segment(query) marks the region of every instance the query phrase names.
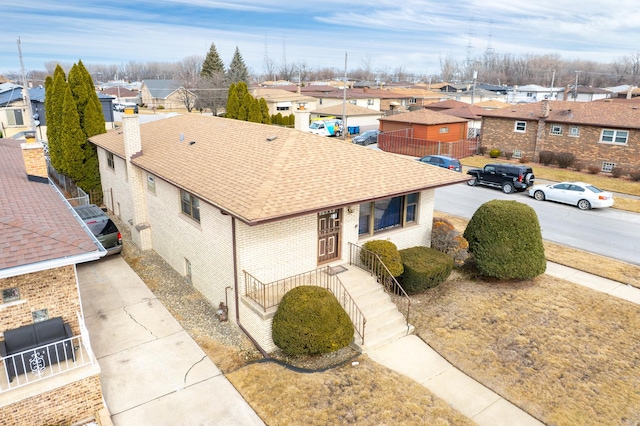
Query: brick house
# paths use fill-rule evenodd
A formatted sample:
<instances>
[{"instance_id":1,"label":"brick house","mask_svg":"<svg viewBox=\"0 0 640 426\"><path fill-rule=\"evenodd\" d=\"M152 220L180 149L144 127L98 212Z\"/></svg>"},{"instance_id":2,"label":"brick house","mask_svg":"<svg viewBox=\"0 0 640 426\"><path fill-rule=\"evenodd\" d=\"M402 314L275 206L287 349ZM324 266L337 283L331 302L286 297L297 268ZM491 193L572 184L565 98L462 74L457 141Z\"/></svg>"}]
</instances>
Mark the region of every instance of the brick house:
<instances>
[{"instance_id":1,"label":"brick house","mask_svg":"<svg viewBox=\"0 0 640 426\"><path fill-rule=\"evenodd\" d=\"M149 108L156 108L161 107L167 109L186 109L185 100L189 100L192 104L195 97L193 93L184 88L179 80L144 80L141 85L140 92L141 103Z\"/></svg>"},{"instance_id":2,"label":"brick house","mask_svg":"<svg viewBox=\"0 0 640 426\"><path fill-rule=\"evenodd\" d=\"M628 169L640 166L640 110L637 105L632 103L604 101L596 102L544 101L525 105L518 105L487 112L483 115L481 145L490 149L511 150L516 158L525 156L537 162L540 151L572 152L583 167L594 165L609 173L614 166Z\"/></svg>"},{"instance_id":3,"label":"brick house","mask_svg":"<svg viewBox=\"0 0 640 426\"><path fill-rule=\"evenodd\" d=\"M11 367L10 356L0 359L0 415L3 424L69 424L93 418L104 408L99 376L100 368L91 351L84 323L75 265L100 258L105 252L74 212L62 195L48 180L42 145L32 140L24 143L11 139L0 139L0 256L0 330L4 342L5 332L52 318L60 317L70 326L73 337L64 341L73 345L75 358L45 367L36 363L25 367L26 374L18 374L15 378L9 371Z\"/></svg>"},{"instance_id":4,"label":"brick house","mask_svg":"<svg viewBox=\"0 0 640 426\"><path fill-rule=\"evenodd\" d=\"M467 180L458 173L424 165L409 159L292 129L200 115L182 115L140 125L136 114L124 114L122 132L110 132L90 138L98 150L103 189L112 191L112 209L131 229L133 242L144 250L153 249L185 277L185 285L194 285L215 307L221 304L228 309L228 317L267 351L275 349L271 336L271 321L277 307L257 306L254 295L258 288L266 291L272 287L259 284L282 282L289 278L322 268L348 264L351 247L372 239L389 239L400 248L430 245L430 238L435 188Z\"/></svg>"}]
</instances>

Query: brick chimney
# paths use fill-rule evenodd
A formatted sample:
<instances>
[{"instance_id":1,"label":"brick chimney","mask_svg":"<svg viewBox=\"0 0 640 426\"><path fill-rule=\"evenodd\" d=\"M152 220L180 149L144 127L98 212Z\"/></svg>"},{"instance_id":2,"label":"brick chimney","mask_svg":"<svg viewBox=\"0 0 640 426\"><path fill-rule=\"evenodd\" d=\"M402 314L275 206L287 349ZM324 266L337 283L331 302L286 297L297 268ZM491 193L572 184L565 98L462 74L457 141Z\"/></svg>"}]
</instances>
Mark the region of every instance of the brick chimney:
<instances>
[{"instance_id":1,"label":"brick chimney","mask_svg":"<svg viewBox=\"0 0 640 426\"><path fill-rule=\"evenodd\" d=\"M124 140L125 155L127 162L134 154L141 153L142 148L138 115L134 113L134 108L126 108L122 116Z\"/></svg>"},{"instance_id":2,"label":"brick chimney","mask_svg":"<svg viewBox=\"0 0 640 426\"><path fill-rule=\"evenodd\" d=\"M540 106L541 108L540 113L540 117L543 118L548 118L550 113L550 105L549 100L545 99L540 102Z\"/></svg>"},{"instance_id":3,"label":"brick chimney","mask_svg":"<svg viewBox=\"0 0 640 426\"><path fill-rule=\"evenodd\" d=\"M41 142L36 141L35 135L26 137L26 142L21 144L23 159L28 180L36 182L49 183L48 177L47 166L44 153L44 147Z\"/></svg>"}]
</instances>

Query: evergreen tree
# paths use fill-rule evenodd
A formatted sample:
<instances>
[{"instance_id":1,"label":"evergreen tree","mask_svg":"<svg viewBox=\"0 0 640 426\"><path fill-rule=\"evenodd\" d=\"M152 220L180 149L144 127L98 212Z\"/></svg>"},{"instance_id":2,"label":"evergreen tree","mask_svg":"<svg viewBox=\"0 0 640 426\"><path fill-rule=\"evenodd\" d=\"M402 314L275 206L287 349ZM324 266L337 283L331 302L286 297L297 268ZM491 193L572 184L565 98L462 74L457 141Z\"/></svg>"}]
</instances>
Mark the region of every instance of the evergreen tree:
<instances>
[{"instance_id":1,"label":"evergreen tree","mask_svg":"<svg viewBox=\"0 0 640 426\"><path fill-rule=\"evenodd\" d=\"M263 118L260 105L260 101L259 100L252 97L251 105L249 110L248 121L256 123L262 123Z\"/></svg>"},{"instance_id":2,"label":"evergreen tree","mask_svg":"<svg viewBox=\"0 0 640 426\"><path fill-rule=\"evenodd\" d=\"M243 121L247 121L249 116L249 110L252 103L253 97L247 92L241 100L240 105L238 109L238 114L236 118Z\"/></svg>"},{"instance_id":3,"label":"evergreen tree","mask_svg":"<svg viewBox=\"0 0 640 426\"><path fill-rule=\"evenodd\" d=\"M219 55L216 48L214 43L212 43L209 52L208 52L202 65L202 68L200 74L203 77L213 77L218 74L224 74L225 69L224 64Z\"/></svg>"},{"instance_id":4,"label":"evergreen tree","mask_svg":"<svg viewBox=\"0 0 640 426\"><path fill-rule=\"evenodd\" d=\"M247 83L249 74L248 75L248 70L241 55L237 46L234 55L227 72L227 76L228 80L232 83L243 82Z\"/></svg>"},{"instance_id":5,"label":"evergreen tree","mask_svg":"<svg viewBox=\"0 0 640 426\"><path fill-rule=\"evenodd\" d=\"M79 123L80 122L74 98L71 89L69 85L65 85L65 93L63 98L62 117L58 134L58 138L62 149L62 153L64 161L64 173L81 186L80 181L83 176L82 169L84 157L82 146L85 142L86 138Z\"/></svg>"},{"instance_id":6,"label":"evergreen tree","mask_svg":"<svg viewBox=\"0 0 640 426\"><path fill-rule=\"evenodd\" d=\"M237 118L240 101L238 97L235 84L231 84L231 85L228 91L228 97L225 117L235 119Z\"/></svg>"},{"instance_id":7,"label":"evergreen tree","mask_svg":"<svg viewBox=\"0 0 640 426\"><path fill-rule=\"evenodd\" d=\"M63 115L63 103L67 85L65 73L60 65L57 65L52 78L53 83L49 92L45 94L49 100L45 99L45 110L47 129L47 136L49 148L49 152L52 165L57 171L64 174L66 172L65 167L65 161L63 153L62 143L59 137Z\"/></svg>"},{"instance_id":8,"label":"evergreen tree","mask_svg":"<svg viewBox=\"0 0 640 426\"><path fill-rule=\"evenodd\" d=\"M260 103L260 108L262 116L262 121L260 121L264 124L271 124L271 118L266 100L264 98L260 98L259 105Z\"/></svg>"}]
</instances>

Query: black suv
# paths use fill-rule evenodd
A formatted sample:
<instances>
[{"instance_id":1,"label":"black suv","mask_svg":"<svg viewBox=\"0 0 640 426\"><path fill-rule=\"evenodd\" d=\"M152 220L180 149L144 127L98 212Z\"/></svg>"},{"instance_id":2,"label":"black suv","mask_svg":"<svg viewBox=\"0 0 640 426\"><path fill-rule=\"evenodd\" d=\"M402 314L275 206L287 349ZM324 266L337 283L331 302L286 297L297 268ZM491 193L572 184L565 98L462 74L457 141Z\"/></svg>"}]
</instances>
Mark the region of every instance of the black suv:
<instances>
[{"instance_id":1,"label":"black suv","mask_svg":"<svg viewBox=\"0 0 640 426\"><path fill-rule=\"evenodd\" d=\"M476 168L467 170L467 174L472 175L471 179L467 182L469 186L474 186L478 184L501 188L504 193L511 193L515 191L525 191L529 186L533 185L535 180L532 168L523 165L505 164L487 164L481 169Z\"/></svg>"}]
</instances>

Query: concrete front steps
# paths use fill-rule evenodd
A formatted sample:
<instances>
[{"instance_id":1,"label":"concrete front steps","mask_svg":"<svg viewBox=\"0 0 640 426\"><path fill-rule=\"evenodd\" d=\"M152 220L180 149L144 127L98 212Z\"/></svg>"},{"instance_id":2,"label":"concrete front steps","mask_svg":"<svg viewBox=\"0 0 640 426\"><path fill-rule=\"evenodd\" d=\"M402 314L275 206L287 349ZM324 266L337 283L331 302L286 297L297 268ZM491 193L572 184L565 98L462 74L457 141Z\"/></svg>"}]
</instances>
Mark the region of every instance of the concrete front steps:
<instances>
[{"instance_id":1,"label":"concrete front steps","mask_svg":"<svg viewBox=\"0 0 640 426\"><path fill-rule=\"evenodd\" d=\"M338 272L337 276L354 300L366 319L364 344L361 343L357 334L354 344L362 353L372 350L412 333L414 329L410 324L408 327L404 316L398 309L384 289L371 274L353 265L341 265L337 269L347 269L342 272Z\"/></svg>"}]
</instances>

